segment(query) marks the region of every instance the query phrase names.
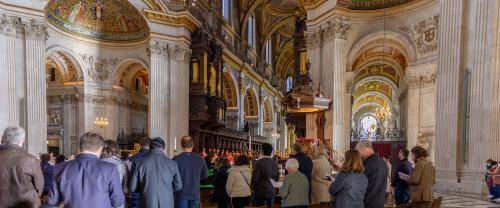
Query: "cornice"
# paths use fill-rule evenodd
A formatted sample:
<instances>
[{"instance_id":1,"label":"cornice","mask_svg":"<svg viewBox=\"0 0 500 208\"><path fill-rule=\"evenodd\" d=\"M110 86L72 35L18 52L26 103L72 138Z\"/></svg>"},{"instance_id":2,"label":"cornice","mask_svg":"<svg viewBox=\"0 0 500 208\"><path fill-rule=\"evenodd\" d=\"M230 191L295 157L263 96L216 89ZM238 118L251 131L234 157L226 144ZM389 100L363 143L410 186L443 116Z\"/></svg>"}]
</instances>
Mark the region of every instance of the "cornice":
<instances>
[{"instance_id":1,"label":"cornice","mask_svg":"<svg viewBox=\"0 0 500 208\"><path fill-rule=\"evenodd\" d=\"M190 32L194 32L196 28L201 26L201 22L200 22L193 16L188 12L187 11L179 12L172 12L168 11L168 13L165 13L151 10L147 9L143 9L143 13L146 18L147 19L152 22L163 24L176 27L183 27L187 28Z\"/></svg>"}]
</instances>

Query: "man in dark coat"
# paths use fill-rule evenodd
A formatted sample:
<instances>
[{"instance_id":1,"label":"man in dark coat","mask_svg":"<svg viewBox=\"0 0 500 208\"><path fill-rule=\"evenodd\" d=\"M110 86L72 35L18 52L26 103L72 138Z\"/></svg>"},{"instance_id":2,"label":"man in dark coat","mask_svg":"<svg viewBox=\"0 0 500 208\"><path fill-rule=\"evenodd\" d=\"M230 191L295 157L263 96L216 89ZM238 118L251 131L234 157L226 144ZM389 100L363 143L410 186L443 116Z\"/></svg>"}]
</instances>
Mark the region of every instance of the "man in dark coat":
<instances>
[{"instance_id":1,"label":"man in dark coat","mask_svg":"<svg viewBox=\"0 0 500 208\"><path fill-rule=\"evenodd\" d=\"M99 159L104 144L104 140L102 136L98 134L89 132L80 137L80 154L73 160L57 165L54 171L53 185L49 193L48 205L57 206L63 201L65 207L79 207L102 208L121 207L125 202L125 198L120 180L117 165L103 161Z\"/></svg>"},{"instance_id":2,"label":"man in dark coat","mask_svg":"<svg viewBox=\"0 0 500 208\"><path fill-rule=\"evenodd\" d=\"M178 167L176 162L168 158L164 153L165 143L161 138L153 138L151 141L150 152L143 157L138 159L132 163L132 166L130 182L130 190L133 192L140 193L139 202L139 207L144 208L151 208L174 207L174 192L181 190L183 186Z\"/></svg>"},{"instance_id":3,"label":"man in dark coat","mask_svg":"<svg viewBox=\"0 0 500 208\"><path fill-rule=\"evenodd\" d=\"M384 207L386 191L387 187L387 182L388 168L386 163L379 155L374 152L371 142L368 140L362 140L356 145L356 149L364 160L363 163L365 170L364 172L368 179L368 186L366 191L366 195L364 199L364 207L375 208L382 208Z\"/></svg>"},{"instance_id":4,"label":"man in dark coat","mask_svg":"<svg viewBox=\"0 0 500 208\"><path fill-rule=\"evenodd\" d=\"M31 155L22 149L23 144L25 140L25 131L20 127L7 127L4 132L1 140L0 153L0 208L11 207L16 207L17 204L23 201L35 207L40 207L40 197L42 193L44 182L39 160L35 156Z\"/></svg>"},{"instance_id":5,"label":"man in dark coat","mask_svg":"<svg viewBox=\"0 0 500 208\"><path fill-rule=\"evenodd\" d=\"M403 173L407 175L411 175L413 169L412 165L408 160L409 151L406 149L401 149L398 154L399 162L395 170L392 175L391 184L392 188L393 188L396 205L404 204L408 204L409 202L410 197L409 186L407 182L399 177L399 172Z\"/></svg>"},{"instance_id":6,"label":"man in dark coat","mask_svg":"<svg viewBox=\"0 0 500 208\"><path fill-rule=\"evenodd\" d=\"M140 147L139 152L133 155L128 158L127 165L129 169L129 172L131 169L131 164L137 160L145 156L149 153L151 141L151 138L147 137L142 137L139 141ZM130 195L130 208L137 208L140 194L138 193L131 192Z\"/></svg>"},{"instance_id":7,"label":"man in dark coat","mask_svg":"<svg viewBox=\"0 0 500 208\"><path fill-rule=\"evenodd\" d=\"M292 150L293 148L294 153L292 156L292 158L294 158L298 160L299 164L299 168L298 170L305 175L308 178L309 184L311 181L313 167L313 163L312 160L309 156L304 153L302 145L300 143L296 143L292 145Z\"/></svg>"},{"instance_id":8,"label":"man in dark coat","mask_svg":"<svg viewBox=\"0 0 500 208\"><path fill-rule=\"evenodd\" d=\"M271 179L278 181L279 179L279 174L278 165L272 158L273 147L269 143L264 143L262 146L264 156L260 159L255 162L252 173L252 178L251 182L254 193L254 206L263 206L272 207L274 200L274 196L275 190L270 180Z\"/></svg>"}]
</instances>

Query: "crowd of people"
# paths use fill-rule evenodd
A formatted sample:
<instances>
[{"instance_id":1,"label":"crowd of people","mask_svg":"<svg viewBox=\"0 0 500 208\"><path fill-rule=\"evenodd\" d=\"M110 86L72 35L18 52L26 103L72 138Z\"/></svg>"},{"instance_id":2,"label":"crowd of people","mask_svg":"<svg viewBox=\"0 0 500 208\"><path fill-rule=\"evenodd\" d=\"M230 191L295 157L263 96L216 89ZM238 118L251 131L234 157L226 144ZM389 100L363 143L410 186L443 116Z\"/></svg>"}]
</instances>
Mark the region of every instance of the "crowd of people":
<instances>
[{"instance_id":1,"label":"crowd of people","mask_svg":"<svg viewBox=\"0 0 500 208\"><path fill-rule=\"evenodd\" d=\"M127 158L120 158L120 148L114 140L105 140L98 134L89 132L81 136L79 140L80 154L70 160L63 156L54 159L48 154L40 154L40 159L25 152L22 148L25 138L25 131L19 127L9 127L3 133L0 150L0 208L15 207L58 207L62 205L66 207L135 207L158 208L162 207L191 208L202 206L200 186L209 176L208 168L213 168L213 199L220 208L269 207L280 203L282 207L360 207L383 208L389 193L393 193L396 205L410 204L414 207L430 207L433 200L433 187L435 180L435 170L427 152L424 148L417 146L410 150L402 149L399 153L398 164L394 164L393 171L389 170L392 166L375 152L370 141L366 140L358 142L355 148L345 152L345 159L336 173L334 166L328 159L324 147L315 148L311 155L305 153L302 145L298 143L292 145L293 152L286 161L283 169L273 152L272 145L265 143L259 153L250 155L243 153L238 154L232 159L223 154L215 157L193 152L194 143L192 137L186 136L181 139L182 152L171 159L165 154L165 141L160 138L141 138L140 143L141 149L135 154ZM487 180L491 191L498 194L498 178L493 177L498 171L496 163L489 161ZM414 165L407 159L410 155Z\"/></svg>"}]
</instances>

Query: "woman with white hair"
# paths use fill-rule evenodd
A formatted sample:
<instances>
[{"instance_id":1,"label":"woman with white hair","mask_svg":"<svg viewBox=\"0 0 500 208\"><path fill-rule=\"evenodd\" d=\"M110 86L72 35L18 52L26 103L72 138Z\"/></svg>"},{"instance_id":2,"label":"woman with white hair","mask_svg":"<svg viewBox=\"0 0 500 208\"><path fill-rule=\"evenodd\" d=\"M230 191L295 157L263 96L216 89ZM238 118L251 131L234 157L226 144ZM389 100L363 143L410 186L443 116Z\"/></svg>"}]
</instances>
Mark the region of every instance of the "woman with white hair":
<instances>
[{"instance_id":1,"label":"woman with white hair","mask_svg":"<svg viewBox=\"0 0 500 208\"><path fill-rule=\"evenodd\" d=\"M286 161L285 167L289 173L285 177L282 187L280 189L280 193L282 200L282 207L295 207L299 208L302 207L307 208L309 204L309 182L306 176L298 170L299 168L299 164L298 160L294 158L291 158Z\"/></svg>"}]
</instances>

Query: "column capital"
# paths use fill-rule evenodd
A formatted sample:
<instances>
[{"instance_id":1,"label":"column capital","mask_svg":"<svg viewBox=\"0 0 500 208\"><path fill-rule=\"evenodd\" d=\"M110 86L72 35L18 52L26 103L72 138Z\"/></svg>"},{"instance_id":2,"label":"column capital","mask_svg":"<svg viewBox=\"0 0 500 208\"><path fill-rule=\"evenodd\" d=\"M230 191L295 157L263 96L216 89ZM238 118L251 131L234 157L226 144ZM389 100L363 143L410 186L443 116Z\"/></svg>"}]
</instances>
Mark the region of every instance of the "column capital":
<instances>
[{"instance_id":1,"label":"column capital","mask_svg":"<svg viewBox=\"0 0 500 208\"><path fill-rule=\"evenodd\" d=\"M168 57L169 50L168 47L168 43L167 41L159 40L152 40L149 45L147 49L147 52L149 56L155 55L158 56Z\"/></svg>"},{"instance_id":2,"label":"column capital","mask_svg":"<svg viewBox=\"0 0 500 208\"><path fill-rule=\"evenodd\" d=\"M177 61L181 61L188 60L191 53L191 50L187 44L172 44L168 46L168 49L170 57Z\"/></svg>"},{"instance_id":3,"label":"column capital","mask_svg":"<svg viewBox=\"0 0 500 208\"><path fill-rule=\"evenodd\" d=\"M3 14L0 17L0 34L2 34L15 37L22 38L24 34L24 26L21 18L16 16L10 16Z\"/></svg>"},{"instance_id":4,"label":"column capital","mask_svg":"<svg viewBox=\"0 0 500 208\"><path fill-rule=\"evenodd\" d=\"M31 19L26 21L25 20L24 25L25 35L27 39L42 40L46 41L48 34L46 28L46 24L40 21L34 20L35 19Z\"/></svg>"},{"instance_id":5,"label":"column capital","mask_svg":"<svg viewBox=\"0 0 500 208\"><path fill-rule=\"evenodd\" d=\"M325 40L338 39L346 40L347 38L347 33L351 28L351 24L349 20L345 17L341 16L335 16L331 18L332 19L326 21L326 23L320 26L320 30L321 34Z\"/></svg>"}]
</instances>

